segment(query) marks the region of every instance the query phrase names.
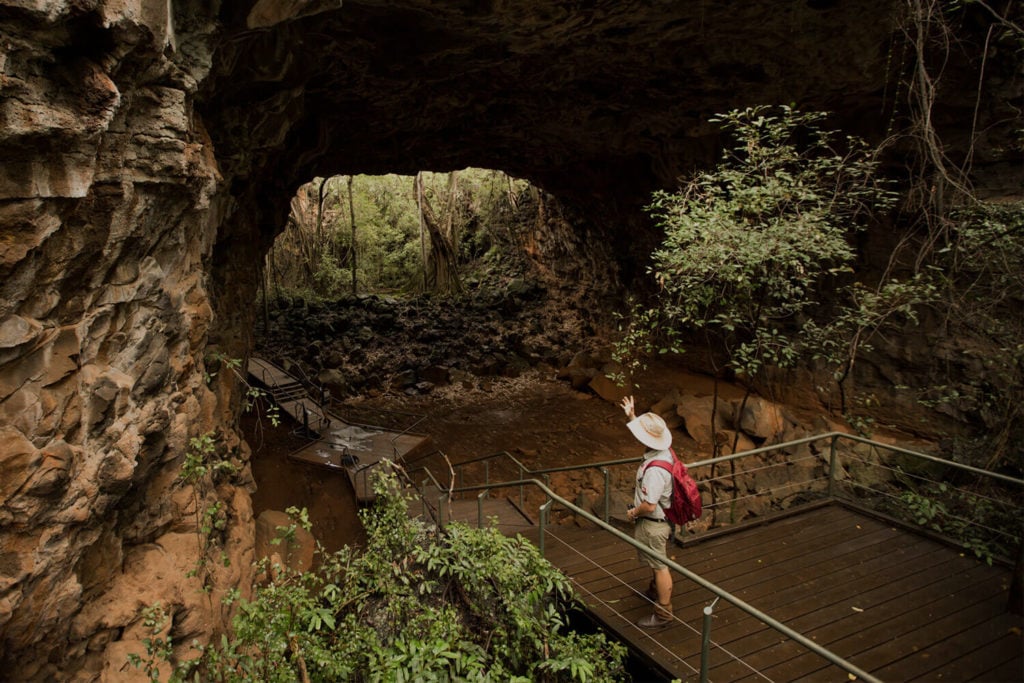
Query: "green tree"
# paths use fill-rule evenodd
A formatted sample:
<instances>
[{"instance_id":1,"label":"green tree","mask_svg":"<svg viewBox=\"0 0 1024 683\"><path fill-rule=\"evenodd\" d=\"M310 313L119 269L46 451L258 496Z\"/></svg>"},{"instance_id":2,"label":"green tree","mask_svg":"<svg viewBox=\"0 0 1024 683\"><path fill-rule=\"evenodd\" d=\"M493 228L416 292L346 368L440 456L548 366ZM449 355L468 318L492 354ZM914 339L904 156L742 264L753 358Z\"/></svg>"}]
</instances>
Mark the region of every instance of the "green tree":
<instances>
[{"instance_id":1,"label":"green tree","mask_svg":"<svg viewBox=\"0 0 1024 683\"><path fill-rule=\"evenodd\" d=\"M647 209L665 233L663 244L653 253L651 272L659 287L653 306L634 310L633 325L618 348L619 360L637 359L636 352L658 343L662 351L682 352L690 340L707 347L716 382L728 372L752 381L770 367L791 367L816 355L836 368L835 379L845 379L852 344L862 348L864 332L896 312L909 313L920 297L883 294L893 279L875 288L876 296L863 296L864 287L847 284L855 256L851 238L870 218L893 207L896 195L879 182L871 149L861 140L821 129L825 113L801 113L789 107L756 107L724 113L713 119L730 139L715 169L697 174L677 192L657 191ZM817 325L814 317L822 308L821 293L830 289L831 316L845 316L846 325Z\"/></svg>"}]
</instances>

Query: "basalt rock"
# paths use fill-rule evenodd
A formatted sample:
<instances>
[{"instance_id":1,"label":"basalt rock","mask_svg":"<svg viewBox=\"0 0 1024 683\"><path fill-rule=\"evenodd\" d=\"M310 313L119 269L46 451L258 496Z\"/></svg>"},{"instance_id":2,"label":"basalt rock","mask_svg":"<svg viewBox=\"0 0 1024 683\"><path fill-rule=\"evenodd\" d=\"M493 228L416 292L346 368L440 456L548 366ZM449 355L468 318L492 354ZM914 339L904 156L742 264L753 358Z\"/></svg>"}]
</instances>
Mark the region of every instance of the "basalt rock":
<instances>
[{"instance_id":1,"label":"basalt rock","mask_svg":"<svg viewBox=\"0 0 1024 683\"><path fill-rule=\"evenodd\" d=\"M314 176L491 167L531 180L565 209L538 194L536 217L514 237L538 266L510 291L505 314L517 316L541 272L547 293L580 303L581 327L595 325L586 311L606 311L640 274L657 233L640 211L654 188L674 186L678 175L715 159L719 136L708 120L715 113L746 105L788 103L835 113L833 126L877 140L904 124L899 83L910 76L904 2L640 2L634 0L518 3L421 0L225 0L0 0L0 587L0 670L8 680L121 679L127 652L142 652L141 606L159 599L172 617L168 632L182 651L225 624L218 591L247 584L254 537L245 446L233 428L240 388L231 372L209 372L212 357L244 358L251 344L262 258L284 224L294 189ZM946 79L934 112L950 158L971 158L975 185L988 195L1020 193L1021 167L1013 156L1022 86L1019 67L1000 40L985 41L993 17L973 2L959 21L970 35L943 59ZM235 480L187 486L178 475L192 438L215 434L216 454L241 465ZM201 557L195 517L220 501L227 525L217 542L233 560L230 568L204 567L204 595L186 573ZM351 343L373 344L374 328L332 323L334 330L371 329ZM558 340L522 339L525 349L557 346ZM509 351L496 345L479 353L481 364ZM322 358L348 349L321 349Z\"/></svg>"}]
</instances>

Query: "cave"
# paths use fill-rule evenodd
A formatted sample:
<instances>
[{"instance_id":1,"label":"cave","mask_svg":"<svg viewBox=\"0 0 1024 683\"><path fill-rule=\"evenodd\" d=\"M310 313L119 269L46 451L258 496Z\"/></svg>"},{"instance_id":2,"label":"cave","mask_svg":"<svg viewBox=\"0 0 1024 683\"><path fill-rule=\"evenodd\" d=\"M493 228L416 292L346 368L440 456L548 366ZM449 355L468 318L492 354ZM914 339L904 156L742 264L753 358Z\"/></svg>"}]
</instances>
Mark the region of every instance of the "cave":
<instances>
[{"instance_id":1,"label":"cave","mask_svg":"<svg viewBox=\"0 0 1024 683\"><path fill-rule=\"evenodd\" d=\"M569 271L589 262L577 295L613 301L641 278L657 232L641 210L653 189L674 187L680 177L717 159L720 136L710 118L729 109L769 103L829 112L831 126L878 143L914 124L906 86L924 64L946 64L931 114L947 159L970 160L970 178L980 196L1020 198L1023 173L1017 143L1024 89L1019 53L992 28L1020 27L1022 8L1006 19L973 2L954 18L962 39L944 50L932 4L923 0L870 0L866 2L597 2L509 3L474 0L230 0L213 4L189 0L9 0L0 4L0 491L0 666L10 680L120 680L127 654L145 635L138 609L156 599L173 606L175 636L185 641L224 628L228 616L185 578L195 559L194 500L176 478L190 440L212 432L243 474L214 493L231 511L224 543L235 561L210 573L211 596L248 582L253 542L251 483L245 476L248 448L234 426L240 399L230 377L205 372L210 352L244 358L252 346L259 264L285 222L295 188L314 177L487 167L527 179L563 205L572 227L542 256ZM896 144L885 161L896 178L914 169L913 145ZM869 240L884 259L886 236L872 235Z\"/></svg>"}]
</instances>

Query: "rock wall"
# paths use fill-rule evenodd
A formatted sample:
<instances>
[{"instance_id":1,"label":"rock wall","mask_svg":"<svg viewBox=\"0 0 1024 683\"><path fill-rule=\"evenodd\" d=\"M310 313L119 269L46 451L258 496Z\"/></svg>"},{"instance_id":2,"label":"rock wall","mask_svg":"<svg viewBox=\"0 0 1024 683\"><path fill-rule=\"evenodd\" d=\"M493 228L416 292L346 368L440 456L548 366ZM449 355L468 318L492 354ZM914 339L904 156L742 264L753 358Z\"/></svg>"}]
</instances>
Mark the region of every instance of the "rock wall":
<instances>
[{"instance_id":1,"label":"rock wall","mask_svg":"<svg viewBox=\"0 0 1024 683\"><path fill-rule=\"evenodd\" d=\"M221 452L244 456L244 446L225 426L230 407L205 380L203 359L212 318L208 271L218 214L214 200L220 178L210 143L193 108L197 86L209 69L212 23L200 4L121 0L67 3L25 1L0 3L0 361L0 670L5 680L124 680L127 651L142 652L139 608L160 600L173 618L174 635L202 637L222 619L214 598L199 590L204 579L212 586L235 585L248 570L245 554L252 545L249 501L244 488L194 492L177 479L190 438L219 429ZM232 524L225 546L236 556L232 568L186 577L199 557L194 516L207 497L224 497Z\"/></svg>"}]
</instances>

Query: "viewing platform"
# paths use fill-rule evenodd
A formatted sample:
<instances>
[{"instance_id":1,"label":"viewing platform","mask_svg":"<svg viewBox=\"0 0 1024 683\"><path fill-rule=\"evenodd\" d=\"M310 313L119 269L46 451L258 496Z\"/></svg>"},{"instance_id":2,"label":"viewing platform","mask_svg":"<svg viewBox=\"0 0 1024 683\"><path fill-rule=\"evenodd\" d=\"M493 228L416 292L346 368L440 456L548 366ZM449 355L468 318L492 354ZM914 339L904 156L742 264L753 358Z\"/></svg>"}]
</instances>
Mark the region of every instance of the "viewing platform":
<instances>
[{"instance_id":1,"label":"viewing platform","mask_svg":"<svg viewBox=\"0 0 1024 683\"><path fill-rule=\"evenodd\" d=\"M374 499L370 474L383 460L401 463L407 458L430 451L431 445L429 436L405 430L395 430L380 426L351 423L334 414L322 403L322 399L311 394L306 384L282 368L264 359L254 357L249 360L248 371L251 378L266 391L278 406L298 423L311 439L310 443L287 455L291 460L344 473L350 482L359 502L368 503Z\"/></svg>"},{"instance_id":2,"label":"viewing platform","mask_svg":"<svg viewBox=\"0 0 1024 683\"><path fill-rule=\"evenodd\" d=\"M673 621L658 630L641 629L636 622L654 610L645 593L652 573L639 562L630 524L582 509L547 486L549 474L593 468L604 472L607 497L611 468L635 469L637 458L585 465L530 470L507 451L456 464L450 474L460 486L449 492L434 479L421 499L443 523L458 521L474 526L496 524L503 533L524 535L574 583L587 615L667 680L750 681L1024 681L1024 617L1010 604L1013 582L1022 580L1012 558L1021 551L1024 481L857 436L834 432L688 464L705 495L705 514L711 518L709 530L683 534L683 544L669 543L667 559L674 578ZM714 523L715 516L730 519L731 482L749 472L763 476L772 469L787 473L769 479L777 485L748 494L751 498L788 501L784 506L737 523ZM922 529L903 506L956 488L956 500L980 500L959 510L943 506L945 524L973 540L977 554L960 541L938 534L939 519ZM944 479L935 480L904 470L912 460L927 461ZM523 505L525 490L542 493L545 504L531 510ZM986 556L978 544L983 536L1010 555ZM490 474L499 468L520 472L517 480L493 481ZM483 481L465 482L467 472L483 473ZM561 510L560 523L548 523L554 506Z\"/></svg>"}]
</instances>

